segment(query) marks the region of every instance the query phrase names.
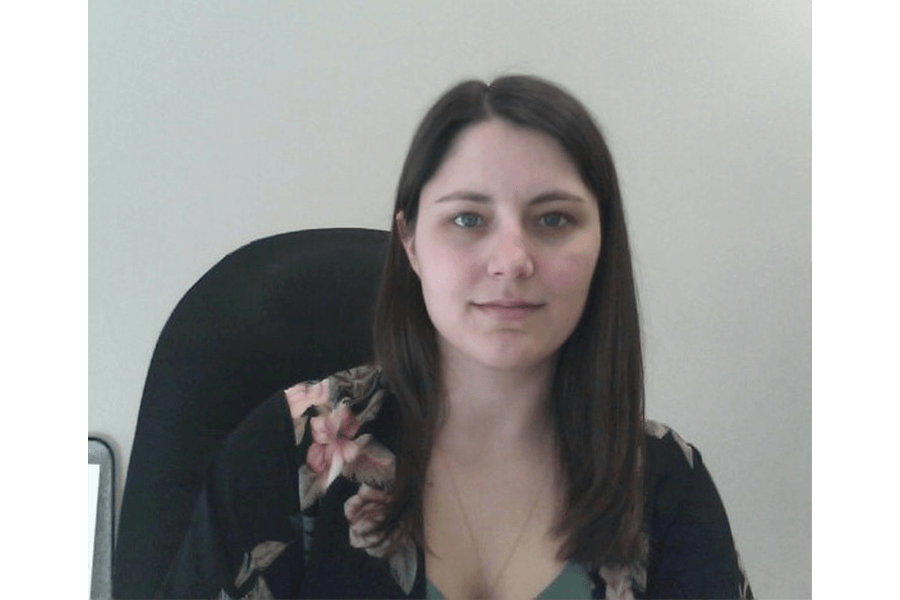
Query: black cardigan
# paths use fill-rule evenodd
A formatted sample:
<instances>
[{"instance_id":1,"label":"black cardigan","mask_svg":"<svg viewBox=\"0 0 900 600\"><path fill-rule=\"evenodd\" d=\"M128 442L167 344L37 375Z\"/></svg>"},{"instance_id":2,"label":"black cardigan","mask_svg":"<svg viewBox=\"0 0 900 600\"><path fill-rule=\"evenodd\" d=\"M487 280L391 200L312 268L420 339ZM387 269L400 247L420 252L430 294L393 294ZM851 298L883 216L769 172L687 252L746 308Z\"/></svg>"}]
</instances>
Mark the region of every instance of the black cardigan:
<instances>
[{"instance_id":1,"label":"black cardigan","mask_svg":"<svg viewBox=\"0 0 900 600\"><path fill-rule=\"evenodd\" d=\"M396 447L396 407L384 390L378 369L363 367L334 375L317 384L300 384L265 401L226 439L208 473L188 531L158 595L167 598L304 598L423 598L425 594L424 553L409 541L388 557L382 548L364 547L367 509L393 475L393 454L390 449ZM602 568L591 573L594 598L751 598L752 594L737 553L723 505L698 451L665 426L646 422L645 527L647 553L641 563L618 569Z\"/></svg>"}]
</instances>

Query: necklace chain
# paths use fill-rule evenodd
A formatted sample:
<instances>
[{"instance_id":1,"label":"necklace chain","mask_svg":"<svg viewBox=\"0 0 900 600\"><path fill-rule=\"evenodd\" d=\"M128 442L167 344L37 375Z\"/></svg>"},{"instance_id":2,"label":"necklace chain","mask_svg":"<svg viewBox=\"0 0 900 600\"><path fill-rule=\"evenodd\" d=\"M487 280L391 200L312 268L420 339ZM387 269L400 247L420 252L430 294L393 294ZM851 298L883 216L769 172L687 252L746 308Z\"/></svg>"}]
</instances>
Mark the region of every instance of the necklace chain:
<instances>
[{"instance_id":1,"label":"necklace chain","mask_svg":"<svg viewBox=\"0 0 900 600\"><path fill-rule=\"evenodd\" d=\"M441 448L437 448L440 455L449 479L454 497L472 546L479 568L482 573L482 580L487 583L484 571L484 564L480 556L473 529L464 506L454 475L445 452ZM515 539L507 553L499 569L487 587L487 597L493 597L493 591L509 564L532 518L544 485L540 485L536 491L527 515Z\"/></svg>"}]
</instances>

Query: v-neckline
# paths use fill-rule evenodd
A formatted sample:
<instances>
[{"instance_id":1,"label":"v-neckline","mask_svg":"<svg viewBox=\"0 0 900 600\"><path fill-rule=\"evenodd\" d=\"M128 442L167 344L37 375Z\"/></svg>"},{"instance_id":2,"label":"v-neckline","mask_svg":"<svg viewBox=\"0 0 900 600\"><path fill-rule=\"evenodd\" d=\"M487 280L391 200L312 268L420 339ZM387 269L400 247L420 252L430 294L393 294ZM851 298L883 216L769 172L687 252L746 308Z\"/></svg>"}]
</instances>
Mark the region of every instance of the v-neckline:
<instances>
[{"instance_id":1,"label":"v-neckline","mask_svg":"<svg viewBox=\"0 0 900 600\"><path fill-rule=\"evenodd\" d=\"M566 562L553 579L535 596L535 600L549 600L553 598L568 598L574 600L578 598L591 598L591 582L589 574L586 568L578 562L570 560ZM426 600L446 600L446 596L431 581L425 572ZM573 591L587 595L573 595ZM558 586L564 588L555 591Z\"/></svg>"}]
</instances>

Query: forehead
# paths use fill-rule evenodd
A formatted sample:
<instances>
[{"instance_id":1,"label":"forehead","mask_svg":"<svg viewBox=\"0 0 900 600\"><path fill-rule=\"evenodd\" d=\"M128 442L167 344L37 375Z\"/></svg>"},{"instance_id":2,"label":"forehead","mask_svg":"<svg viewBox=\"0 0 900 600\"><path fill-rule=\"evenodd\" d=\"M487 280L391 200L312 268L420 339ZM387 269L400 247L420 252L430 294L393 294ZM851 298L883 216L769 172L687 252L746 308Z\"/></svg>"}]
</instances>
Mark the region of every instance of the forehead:
<instances>
[{"instance_id":1,"label":"forehead","mask_svg":"<svg viewBox=\"0 0 900 600\"><path fill-rule=\"evenodd\" d=\"M511 124L503 120L493 119L470 126L460 133L432 179L427 182L422 191L422 198L426 199L439 191L446 192L448 188L469 187L487 193L513 192L528 193L543 187L571 187L573 192L585 192L578 169L571 158L556 139L540 131Z\"/></svg>"}]
</instances>

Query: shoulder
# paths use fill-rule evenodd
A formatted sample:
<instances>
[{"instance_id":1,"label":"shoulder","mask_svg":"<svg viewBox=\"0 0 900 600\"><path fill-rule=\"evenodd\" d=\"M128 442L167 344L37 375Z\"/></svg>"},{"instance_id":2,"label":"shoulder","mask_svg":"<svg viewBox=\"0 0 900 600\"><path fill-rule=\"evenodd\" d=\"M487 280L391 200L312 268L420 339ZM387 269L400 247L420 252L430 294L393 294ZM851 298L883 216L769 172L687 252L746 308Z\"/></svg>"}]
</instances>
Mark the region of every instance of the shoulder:
<instances>
[{"instance_id":1,"label":"shoulder","mask_svg":"<svg viewBox=\"0 0 900 600\"><path fill-rule=\"evenodd\" d=\"M322 380L301 382L284 390L284 395L293 423L297 446L301 443L309 418L326 415L339 411L339 416L352 417L352 423L361 426L375 419L381 412L385 391L381 369L372 365L366 365L331 374Z\"/></svg>"},{"instance_id":2,"label":"shoulder","mask_svg":"<svg viewBox=\"0 0 900 600\"><path fill-rule=\"evenodd\" d=\"M686 501L696 500L695 496L698 491L698 483L705 492L715 493L710 476L704 465L699 451L694 445L686 441L677 431L662 423L647 420L645 424L645 457L644 464L645 510L651 532L657 535L666 530L684 509Z\"/></svg>"},{"instance_id":3,"label":"shoulder","mask_svg":"<svg viewBox=\"0 0 900 600\"><path fill-rule=\"evenodd\" d=\"M644 426L644 432L649 446L655 450L674 455L680 454L689 467L693 468L695 450L694 446L685 441L677 432L665 424L650 420L646 420Z\"/></svg>"},{"instance_id":4,"label":"shoulder","mask_svg":"<svg viewBox=\"0 0 900 600\"><path fill-rule=\"evenodd\" d=\"M354 413L361 411L361 405L373 399L372 389L379 379L379 370L370 366L363 366L336 373L320 380L305 381L277 392L255 405L235 429L224 438L217 453L215 465L223 476L239 480L249 477L254 473L266 471L262 467L278 458L281 463L296 456L295 448L302 444L311 420L318 416L329 415L341 406L354 408ZM371 407L370 413L377 412L377 401Z\"/></svg>"},{"instance_id":5,"label":"shoulder","mask_svg":"<svg viewBox=\"0 0 900 600\"><path fill-rule=\"evenodd\" d=\"M338 372L318 381L302 382L288 388L284 392L292 419L297 420L308 414L311 408L316 412L323 409L333 409L341 404L354 408L354 412L361 412L367 408L376 415L384 393L384 387L380 369L372 365L365 365Z\"/></svg>"},{"instance_id":6,"label":"shoulder","mask_svg":"<svg viewBox=\"0 0 900 600\"><path fill-rule=\"evenodd\" d=\"M695 446L688 442L676 431L667 425L646 419L644 427L646 454L645 463L645 478L650 482L661 477L689 477L700 464L701 460L699 452Z\"/></svg>"},{"instance_id":7,"label":"shoulder","mask_svg":"<svg viewBox=\"0 0 900 600\"><path fill-rule=\"evenodd\" d=\"M650 561L647 577L648 593L656 597L705 597L744 598L752 596L732 535L726 512L715 485L698 449L666 425L648 420L645 424L646 446L645 477L645 525L649 543Z\"/></svg>"}]
</instances>

